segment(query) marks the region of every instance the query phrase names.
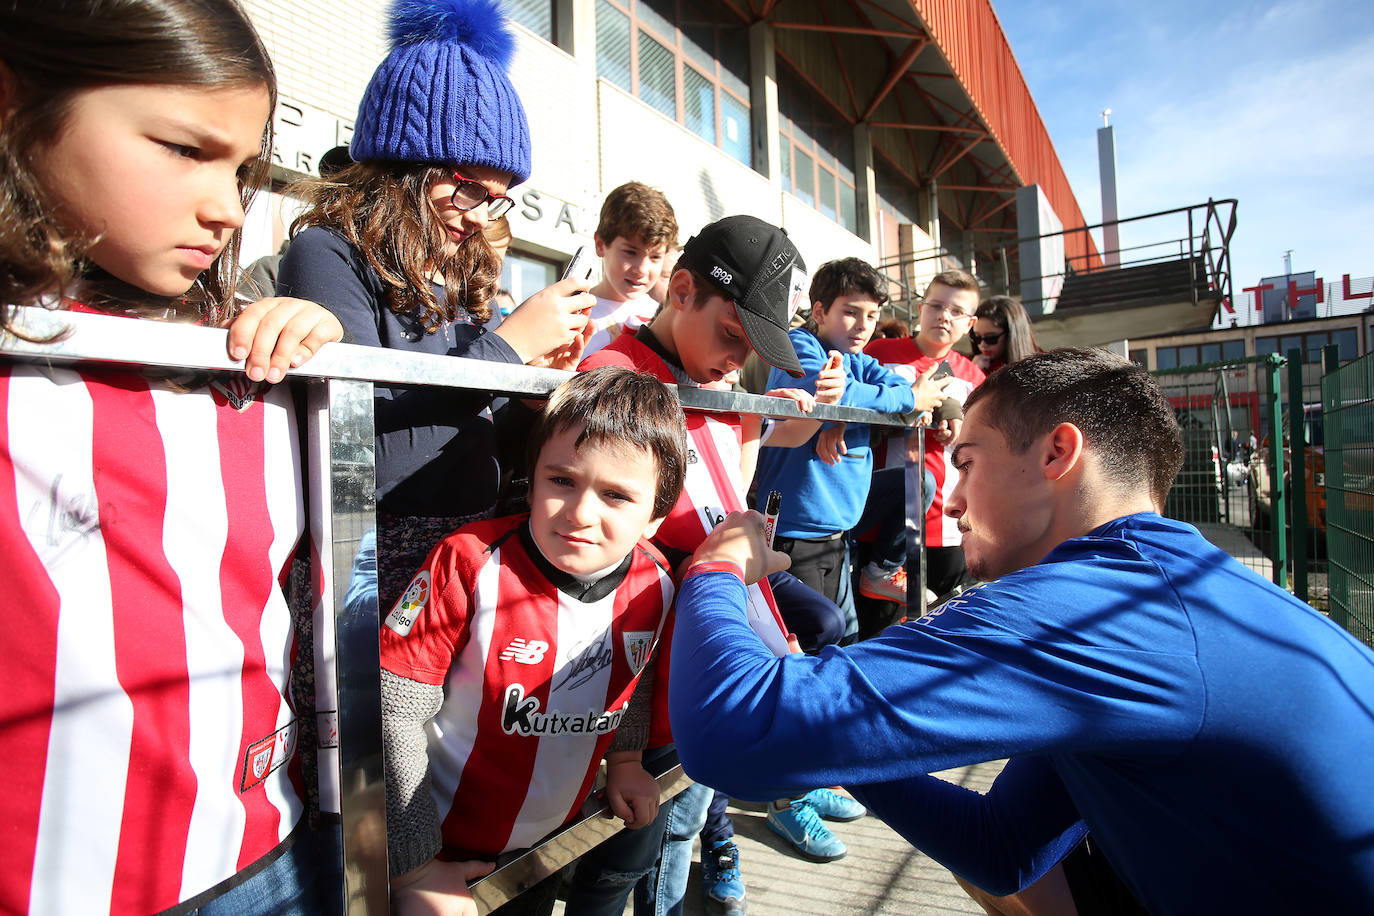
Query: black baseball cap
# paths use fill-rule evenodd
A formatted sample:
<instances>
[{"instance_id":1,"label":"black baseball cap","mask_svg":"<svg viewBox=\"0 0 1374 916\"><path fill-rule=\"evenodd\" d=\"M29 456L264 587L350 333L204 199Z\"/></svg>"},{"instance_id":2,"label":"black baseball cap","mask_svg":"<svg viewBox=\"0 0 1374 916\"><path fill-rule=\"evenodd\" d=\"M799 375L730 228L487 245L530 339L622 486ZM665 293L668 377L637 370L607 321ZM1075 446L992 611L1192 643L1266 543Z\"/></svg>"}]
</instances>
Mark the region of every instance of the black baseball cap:
<instances>
[{"instance_id":1,"label":"black baseball cap","mask_svg":"<svg viewBox=\"0 0 1374 916\"><path fill-rule=\"evenodd\" d=\"M741 324L752 347L765 362L796 377L804 375L788 333L791 321L806 295L806 269L802 258L784 230L752 216L740 215L724 218L708 225L687 241L676 266L690 268L734 301Z\"/></svg>"}]
</instances>

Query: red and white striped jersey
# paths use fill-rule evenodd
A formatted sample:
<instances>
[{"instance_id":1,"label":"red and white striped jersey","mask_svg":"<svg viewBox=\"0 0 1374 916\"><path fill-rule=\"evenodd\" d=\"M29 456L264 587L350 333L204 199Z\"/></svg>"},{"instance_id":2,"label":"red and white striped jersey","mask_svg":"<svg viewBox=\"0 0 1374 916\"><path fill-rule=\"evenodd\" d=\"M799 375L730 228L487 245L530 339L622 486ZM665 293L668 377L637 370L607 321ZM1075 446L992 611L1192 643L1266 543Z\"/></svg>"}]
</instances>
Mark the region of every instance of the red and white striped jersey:
<instances>
[{"instance_id":1,"label":"red and white striped jersey","mask_svg":"<svg viewBox=\"0 0 1374 916\"><path fill-rule=\"evenodd\" d=\"M672 550L691 554L728 513L747 509L741 459L742 430L739 414L709 413L689 410L685 412L689 450L683 491L653 540ZM579 372L605 365L623 365L652 375L668 385L678 383L671 369L655 351L631 334L623 334L580 364ZM770 648L779 656L787 654L786 631L766 578L748 587L748 620ZM666 677L666 664L660 664L660 672Z\"/></svg>"},{"instance_id":2,"label":"red and white striped jersey","mask_svg":"<svg viewBox=\"0 0 1374 916\"><path fill-rule=\"evenodd\" d=\"M925 434L925 466L934 476L937 485L934 500L926 514L926 547L959 546L962 536L955 519L946 517L943 512L945 501L956 485L959 476L944 445L928 430ZM939 360L927 356L921 351L913 338L879 338L869 343L864 352L912 382L923 372ZM966 357L952 349L943 359L947 360L955 378L945 390L946 394L962 403L984 379L984 373ZM881 442L876 452L876 468L900 467L905 465L905 446L902 437L892 437Z\"/></svg>"},{"instance_id":3,"label":"red and white striped jersey","mask_svg":"<svg viewBox=\"0 0 1374 916\"><path fill-rule=\"evenodd\" d=\"M303 529L299 443L290 392L249 382L240 373L213 384L170 384L129 372L88 372L13 364L0 369L0 554L5 556L6 688L0 695L0 738L7 783L0 806L0 911L46 913L150 913L168 908L216 887L279 846L301 819L302 803L290 775L296 729L285 694L293 646L292 623L279 584Z\"/></svg>"},{"instance_id":4,"label":"red and white striped jersey","mask_svg":"<svg viewBox=\"0 0 1374 916\"><path fill-rule=\"evenodd\" d=\"M404 678L446 688L444 702L428 726L429 767L446 857L490 859L503 851L530 846L569 819L590 792L600 762L661 633L675 591L663 557L644 540L633 550L622 579L614 572L588 588L552 567L529 541L525 515L472 523L446 538L433 551L381 628L381 658L384 669Z\"/></svg>"}]
</instances>

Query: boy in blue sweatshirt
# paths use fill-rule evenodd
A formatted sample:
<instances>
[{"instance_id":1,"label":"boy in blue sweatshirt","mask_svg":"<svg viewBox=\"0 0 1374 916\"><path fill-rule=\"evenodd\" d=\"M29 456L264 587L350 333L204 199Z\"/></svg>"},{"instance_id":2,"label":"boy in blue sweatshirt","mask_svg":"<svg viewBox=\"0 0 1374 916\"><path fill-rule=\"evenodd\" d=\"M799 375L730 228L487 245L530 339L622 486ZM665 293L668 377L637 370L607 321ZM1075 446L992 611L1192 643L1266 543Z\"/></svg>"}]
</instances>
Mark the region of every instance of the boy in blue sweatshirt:
<instances>
[{"instance_id":1,"label":"boy in blue sweatshirt","mask_svg":"<svg viewBox=\"0 0 1374 916\"><path fill-rule=\"evenodd\" d=\"M791 573L844 608L849 624L846 635L852 637L858 629L849 581L849 534L864 532L889 516L891 523L881 526L867 577L886 587L877 597L905 602L904 474L899 467L874 475L869 424L825 424L806 446L795 448L762 448L757 477L760 504L773 489L783 493L774 546L792 558ZM818 269L810 285L811 321L789 333L805 376L788 380L774 368L769 388L787 384L813 391L818 373L828 365L842 364L847 376L842 404L892 413L912 412L917 389L928 388L922 403L939 399L933 396L946 382L929 379L936 366L912 383L862 352L874 332L881 308L888 300L888 280L869 264L854 257L827 262ZM871 482L875 498L869 499Z\"/></svg>"}]
</instances>

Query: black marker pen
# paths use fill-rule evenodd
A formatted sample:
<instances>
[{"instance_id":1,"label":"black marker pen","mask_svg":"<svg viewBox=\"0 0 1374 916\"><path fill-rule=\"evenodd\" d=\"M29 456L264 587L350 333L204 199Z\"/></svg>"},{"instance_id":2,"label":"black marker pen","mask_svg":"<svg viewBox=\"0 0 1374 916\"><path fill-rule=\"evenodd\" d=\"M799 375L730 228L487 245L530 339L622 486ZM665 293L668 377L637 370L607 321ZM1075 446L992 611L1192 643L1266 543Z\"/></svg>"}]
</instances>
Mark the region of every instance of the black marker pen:
<instances>
[{"instance_id":1,"label":"black marker pen","mask_svg":"<svg viewBox=\"0 0 1374 916\"><path fill-rule=\"evenodd\" d=\"M775 490L770 492L766 503L764 515L764 530L767 548L772 549L775 531L779 515L782 494Z\"/></svg>"}]
</instances>

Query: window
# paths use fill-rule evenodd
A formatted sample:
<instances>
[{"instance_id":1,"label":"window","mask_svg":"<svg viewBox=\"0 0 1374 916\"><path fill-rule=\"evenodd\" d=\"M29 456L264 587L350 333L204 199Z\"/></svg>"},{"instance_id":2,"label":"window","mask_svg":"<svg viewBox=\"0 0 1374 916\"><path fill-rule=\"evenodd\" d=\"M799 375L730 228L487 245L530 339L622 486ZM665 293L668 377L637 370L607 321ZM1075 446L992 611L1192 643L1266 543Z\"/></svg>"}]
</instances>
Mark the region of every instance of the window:
<instances>
[{"instance_id":1,"label":"window","mask_svg":"<svg viewBox=\"0 0 1374 916\"><path fill-rule=\"evenodd\" d=\"M1156 350L1156 369L1172 369L1178 367L1178 348L1172 347L1161 347Z\"/></svg>"},{"instance_id":2,"label":"window","mask_svg":"<svg viewBox=\"0 0 1374 916\"><path fill-rule=\"evenodd\" d=\"M835 113L798 79L780 73L778 78L781 170L783 188L852 232L857 232L853 139L852 127Z\"/></svg>"},{"instance_id":3,"label":"window","mask_svg":"<svg viewBox=\"0 0 1374 916\"><path fill-rule=\"evenodd\" d=\"M1222 358L1226 360L1234 360L1244 358L1245 354L1245 344L1243 339L1227 340L1222 343Z\"/></svg>"},{"instance_id":4,"label":"window","mask_svg":"<svg viewBox=\"0 0 1374 916\"><path fill-rule=\"evenodd\" d=\"M554 23L553 0L506 0L503 5L511 20L523 26L550 43L554 42Z\"/></svg>"},{"instance_id":5,"label":"window","mask_svg":"<svg viewBox=\"0 0 1374 916\"><path fill-rule=\"evenodd\" d=\"M1358 334L1356 329L1348 328L1332 331L1332 342L1337 345L1339 360L1346 361L1354 359L1358 356Z\"/></svg>"},{"instance_id":6,"label":"window","mask_svg":"<svg viewBox=\"0 0 1374 916\"><path fill-rule=\"evenodd\" d=\"M1339 360L1346 361L1358 357L1358 330L1353 328L1344 328L1328 332L1321 331L1298 334L1280 335L1256 338L1256 352L1260 355L1278 353L1286 358L1290 349L1301 349L1304 354L1304 362L1320 364L1323 358L1323 348L1333 344L1337 346Z\"/></svg>"},{"instance_id":7,"label":"window","mask_svg":"<svg viewBox=\"0 0 1374 916\"><path fill-rule=\"evenodd\" d=\"M1133 362L1143 367L1148 368L1148 358L1147 360L1148 351L1144 349L1131 349L1129 352L1129 359Z\"/></svg>"},{"instance_id":8,"label":"window","mask_svg":"<svg viewBox=\"0 0 1374 916\"><path fill-rule=\"evenodd\" d=\"M559 265L510 249L502 262L501 287L509 291L517 304L556 282L559 274Z\"/></svg>"},{"instance_id":9,"label":"window","mask_svg":"<svg viewBox=\"0 0 1374 916\"><path fill-rule=\"evenodd\" d=\"M596 0L597 74L628 92L745 165L752 165L752 144L749 99L749 56L748 31L719 0Z\"/></svg>"}]
</instances>

